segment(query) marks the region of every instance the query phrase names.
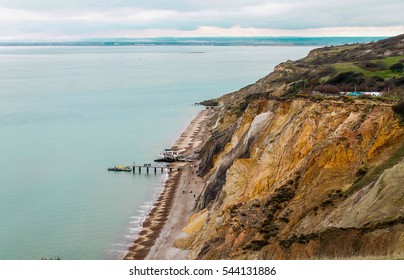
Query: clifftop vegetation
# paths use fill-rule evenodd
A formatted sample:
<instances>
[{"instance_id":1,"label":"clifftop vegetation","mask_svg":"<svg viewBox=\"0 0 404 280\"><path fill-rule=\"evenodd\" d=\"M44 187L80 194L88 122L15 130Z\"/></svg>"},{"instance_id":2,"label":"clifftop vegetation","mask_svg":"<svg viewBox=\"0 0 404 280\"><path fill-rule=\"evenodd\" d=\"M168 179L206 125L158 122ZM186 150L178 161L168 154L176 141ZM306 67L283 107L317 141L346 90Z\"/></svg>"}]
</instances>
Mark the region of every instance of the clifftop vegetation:
<instances>
[{"instance_id":1,"label":"clifftop vegetation","mask_svg":"<svg viewBox=\"0 0 404 280\"><path fill-rule=\"evenodd\" d=\"M404 34L395 37L371 43L319 48L311 51L307 57L296 61L289 61L279 64L272 73L253 84L233 93L225 95L215 100L227 106L235 107L258 98L264 97L269 98L273 97L292 98L299 94L310 94L320 86L334 86L335 90L342 91L355 91L382 92L386 98L404 99L404 74L400 67L404 60Z\"/></svg>"}]
</instances>

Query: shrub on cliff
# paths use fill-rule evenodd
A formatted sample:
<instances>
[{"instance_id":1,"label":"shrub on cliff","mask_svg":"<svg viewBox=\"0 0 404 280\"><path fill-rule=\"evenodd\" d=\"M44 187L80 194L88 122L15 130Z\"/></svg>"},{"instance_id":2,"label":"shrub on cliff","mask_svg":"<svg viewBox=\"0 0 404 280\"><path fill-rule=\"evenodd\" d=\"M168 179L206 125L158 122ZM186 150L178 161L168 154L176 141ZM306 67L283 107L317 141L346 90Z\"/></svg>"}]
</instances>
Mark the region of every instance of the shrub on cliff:
<instances>
[{"instance_id":1,"label":"shrub on cliff","mask_svg":"<svg viewBox=\"0 0 404 280\"><path fill-rule=\"evenodd\" d=\"M355 100L350 96L343 96L342 99L343 102L351 103L355 103Z\"/></svg>"},{"instance_id":2,"label":"shrub on cliff","mask_svg":"<svg viewBox=\"0 0 404 280\"><path fill-rule=\"evenodd\" d=\"M323 93L339 94L340 90L337 86L334 85L324 84L322 85L315 86L313 90L316 91Z\"/></svg>"},{"instance_id":3,"label":"shrub on cliff","mask_svg":"<svg viewBox=\"0 0 404 280\"><path fill-rule=\"evenodd\" d=\"M366 80L363 74L361 73L350 71L348 72L346 72L340 73L329 81L329 83L333 85L337 85L344 84L344 85L349 84L360 84L364 82Z\"/></svg>"},{"instance_id":4,"label":"shrub on cliff","mask_svg":"<svg viewBox=\"0 0 404 280\"><path fill-rule=\"evenodd\" d=\"M253 240L242 249L246 250L259 251L265 246L268 245L268 242L265 240Z\"/></svg>"},{"instance_id":5,"label":"shrub on cliff","mask_svg":"<svg viewBox=\"0 0 404 280\"><path fill-rule=\"evenodd\" d=\"M379 68L378 65L370 61L362 61L358 63L358 66L364 69L368 70L373 71Z\"/></svg>"},{"instance_id":6,"label":"shrub on cliff","mask_svg":"<svg viewBox=\"0 0 404 280\"><path fill-rule=\"evenodd\" d=\"M403 100L394 106L392 108L395 113L401 116L401 118L404 118L404 100Z\"/></svg>"},{"instance_id":7,"label":"shrub on cliff","mask_svg":"<svg viewBox=\"0 0 404 280\"><path fill-rule=\"evenodd\" d=\"M396 64L391 65L389 69L394 72L403 72L404 70L404 64L400 62L398 63L394 63Z\"/></svg>"}]
</instances>

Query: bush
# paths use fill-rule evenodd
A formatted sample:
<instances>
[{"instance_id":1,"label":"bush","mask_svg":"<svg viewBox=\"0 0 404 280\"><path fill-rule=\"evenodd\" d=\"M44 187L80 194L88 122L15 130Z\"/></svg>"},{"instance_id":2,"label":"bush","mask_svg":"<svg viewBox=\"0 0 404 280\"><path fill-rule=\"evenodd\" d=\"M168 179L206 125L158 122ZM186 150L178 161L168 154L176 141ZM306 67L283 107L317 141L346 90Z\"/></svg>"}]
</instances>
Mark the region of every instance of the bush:
<instances>
[{"instance_id":1,"label":"bush","mask_svg":"<svg viewBox=\"0 0 404 280\"><path fill-rule=\"evenodd\" d=\"M265 207L269 207L268 206L277 204L289 201L295 196L295 191L291 188L287 186L282 186L275 191L274 195L271 196L267 201L265 205Z\"/></svg>"},{"instance_id":2,"label":"bush","mask_svg":"<svg viewBox=\"0 0 404 280\"><path fill-rule=\"evenodd\" d=\"M378 67L379 66L374 63L369 61L362 61L364 62L359 62L358 65L360 67L367 70L373 71L377 69Z\"/></svg>"},{"instance_id":3,"label":"bush","mask_svg":"<svg viewBox=\"0 0 404 280\"><path fill-rule=\"evenodd\" d=\"M354 99L350 96L343 96L343 99L342 97L343 102L355 103Z\"/></svg>"},{"instance_id":4,"label":"bush","mask_svg":"<svg viewBox=\"0 0 404 280\"><path fill-rule=\"evenodd\" d=\"M253 240L247 245L242 249L246 250L259 251L265 246L268 245L268 242L265 240Z\"/></svg>"},{"instance_id":5,"label":"bush","mask_svg":"<svg viewBox=\"0 0 404 280\"><path fill-rule=\"evenodd\" d=\"M364 82L366 80L364 74L356 72L350 71L348 72L346 72L340 73L329 81L329 83L333 85L346 84L360 84Z\"/></svg>"},{"instance_id":6,"label":"bush","mask_svg":"<svg viewBox=\"0 0 404 280\"><path fill-rule=\"evenodd\" d=\"M394 112L404 118L404 101L401 101L392 108Z\"/></svg>"},{"instance_id":7,"label":"bush","mask_svg":"<svg viewBox=\"0 0 404 280\"><path fill-rule=\"evenodd\" d=\"M387 70L387 67L385 63L381 61L377 61L376 63L375 61L375 64L379 70Z\"/></svg>"},{"instance_id":8,"label":"bush","mask_svg":"<svg viewBox=\"0 0 404 280\"><path fill-rule=\"evenodd\" d=\"M313 88L315 89L312 90L317 91L323 93L328 93L337 94L341 91L340 90L336 85L319 85Z\"/></svg>"},{"instance_id":9,"label":"bush","mask_svg":"<svg viewBox=\"0 0 404 280\"><path fill-rule=\"evenodd\" d=\"M400 62L398 63L394 63L396 64L391 65L389 69L394 72L403 72L404 70L404 64Z\"/></svg>"},{"instance_id":10,"label":"bush","mask_svg":"<svg viewBox=\"0 0 404 280\"><path fill-rule=\"evenodd\" d=\"M404 84L404 77L400 77L402 78L398 78L394 79L394 83L396 87L403 86Z\"/></svg>"},{"instance_id":11,"label":"bush","mask_svg":"<svg viewBox=\"0 0 404 280\"><path fill-rule=\"evenodd\" d=\"M380 82L384 82L385 80L385 79L379 76L374 76L370 78L370 81L373 83Z\"/></svg>"}]
</instances>

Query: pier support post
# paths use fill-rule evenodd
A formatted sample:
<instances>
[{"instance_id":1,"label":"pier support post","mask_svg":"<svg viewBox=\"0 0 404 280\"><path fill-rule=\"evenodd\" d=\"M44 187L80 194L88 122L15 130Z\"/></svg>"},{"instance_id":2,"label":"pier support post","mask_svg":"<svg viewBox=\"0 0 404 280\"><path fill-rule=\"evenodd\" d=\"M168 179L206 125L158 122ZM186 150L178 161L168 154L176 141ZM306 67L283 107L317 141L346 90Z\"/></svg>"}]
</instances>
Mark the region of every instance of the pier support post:
<instances>
[{"instance_id":1,"label":"pier support post","mask_svg":"<svg viewBox=\"0 0 404 280\"><path fill-rule=\"evenodd\" d=\"M161 175L163 172L163 168L161 168Z\"/></svg>"},{"instance_id":2,"label":"pier support post","mask_svg":"<svg viewBox=\"0 0 404 280\"><path fill-rule=\"evenodd\" d=\"M139 174L141 174L141 167L139 165Z\"/></svg>"},{"instance_id":3,"label":"pier support post","mask_svg":"<svg viewBox=\"0 0 404 280\"><path fill-rule=\"evenodd\" d=\"M147 174L149 174L149 167L146 167Z\"/></svg>"},{"instance_id":4,"label":"pier support post","mask_svg":"<svg viewBox=\"0 0 404 280\"><path fill-rule=\"evenodd\" d=\"M158 173L157 172L157 167L154 167L154 174Z\"/></svg>"}]
</instances>

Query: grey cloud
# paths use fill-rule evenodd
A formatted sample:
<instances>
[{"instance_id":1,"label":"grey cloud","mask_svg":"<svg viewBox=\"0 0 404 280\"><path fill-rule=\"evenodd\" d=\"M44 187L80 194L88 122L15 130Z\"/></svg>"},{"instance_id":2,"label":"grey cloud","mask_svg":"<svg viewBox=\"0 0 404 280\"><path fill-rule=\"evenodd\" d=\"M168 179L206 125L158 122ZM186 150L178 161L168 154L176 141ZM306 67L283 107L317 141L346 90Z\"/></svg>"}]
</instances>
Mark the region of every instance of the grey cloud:
<instances>
[{"instance_id":1,"label":"grey cloud","mask_svg":"<svg viewBox=\"0 0 404 280\"><path fill-rule=\"evenodd\" d=\"M14 19L12 14L5 19L0 17L0 34L32 32L51 32L61 34L82 34L101 33L105 30L160 29L194 30L202 26L207 26L227 28L238 26L249 28L295 29L360 26L397 26L404 25L402 13L404 9L404 2L400 0L343 0L335 1L311 0L302 1L294 0L230 0L226 1L210 0L142 0L138 1L128 0L68 0L64 1L40 0L0 0L0 9L5 8L23 10L20 14L16 10ZM3 15L10 13L6 10Z\"/></svg>"}]
</instances>

